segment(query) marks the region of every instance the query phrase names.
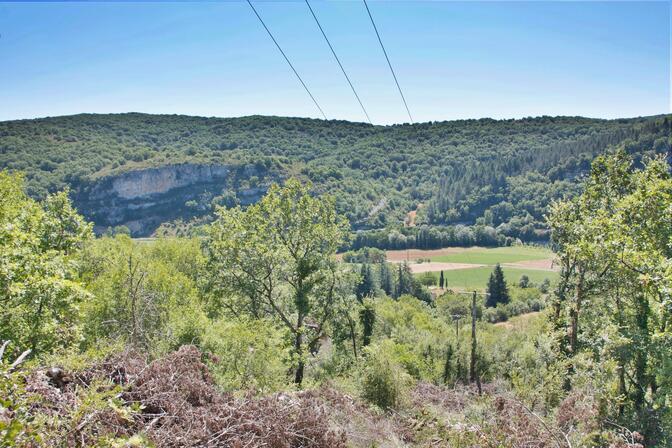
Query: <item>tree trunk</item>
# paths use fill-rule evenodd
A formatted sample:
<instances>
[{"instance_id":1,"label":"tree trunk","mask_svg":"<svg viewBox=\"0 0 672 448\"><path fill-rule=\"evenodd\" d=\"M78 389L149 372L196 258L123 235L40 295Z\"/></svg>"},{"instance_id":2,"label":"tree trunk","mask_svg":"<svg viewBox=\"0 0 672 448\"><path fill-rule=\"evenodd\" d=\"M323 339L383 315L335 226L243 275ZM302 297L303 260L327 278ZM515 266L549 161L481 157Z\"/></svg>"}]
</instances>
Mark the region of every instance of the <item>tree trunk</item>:
<instances>
[{"instance_id":1,"label":"tree trunk","mask_svg":"<svg viewBox=\"0 0 672 448\"><path fill-rule=\"evenodd\" d=\"M304 374L304 359L303 336L303 322L304 318L301 312L299 311L297 319L297 324L295 340L295 351L297 355L298 360L294 383L300 386L302 382Z\"/></svg>"},{"instance_id":2,"label":"tree trunk","mask_svg":"<svg viewBox=\"0 0 672 448\"><path fill-rule=\"evenodd\" d=\"M350 336L352 344L354 356L357 359L358 356L356 338L356 333L353 319L348 314L347 317L350 332Z\"/></svg>"},{"instance_id":3,"label":"tree trunk","mask_svg":"<svg viewBox=\"0 0 672 448\"><path fill-rule=\"evenodd\" d=\"M575 303L570 312L570 320L571 324L570 335L570 350L573 357L575 355L578 348L578 342L579 320L581 308L585 293L584 289L585 279L585 271L580 267L578 281L576 287Z\"/></svg>"},{"instance_id":4,"label":"tree trunk","mask_svg":"<svg viewBox=\"0 0 672 448\"><path fill-rule=\"evenodd\" d=\"M640 292L637 296L635 305L637 329L639 339L635 357L635 379L636 383L635 402L635 409L640 410L645 402L646 389L649 385L647 371L649 343L648 324L650 311L648 301L644 294Z\"/></svg>"},{"instance_id":5,"label":"tree trunk","mask_svg":"<svg viewBox=\"0 0 672 448\"><path fill-rule=\"evenodd\" d=\"M627 395L625 372L625 362L624 355L620 354L618 358L618 363L617 367L618 375L618 385L619 395L623 397L618 406L618 412L619 418L623 416L625 411L624 400ZM624 328L623 308L621 299L619 286L617 284L616 291L616 300L619 330L620 329Z\"/></svg>"},{"instance_id":6,"label":"tree trunk","mask_svg":"<svg viewBox=\"0 0 672 448\"><path fill-rule=\"evenodd\" d=\"M478 387L479 393L480 395L481 391L480 378L478 377L477 368L477 350L476 327L476 293L475 290L472 297L471 314L471 348L470 371L470 382L476 382Z\"/></svg>"},{"instance_id":7,"label":"tree trunk","mask_svg":"<svg viewBox=\"0 0 672 448\"><path fill-rule=\"evenodd\" d=\"M297 356L298 360L294 382L299 386L301 386L303 379L305 362L304 364L303 331L303 317L300 313L297 322L297 331L295 339L295 349Z\"/></svg>"}]
</instances>

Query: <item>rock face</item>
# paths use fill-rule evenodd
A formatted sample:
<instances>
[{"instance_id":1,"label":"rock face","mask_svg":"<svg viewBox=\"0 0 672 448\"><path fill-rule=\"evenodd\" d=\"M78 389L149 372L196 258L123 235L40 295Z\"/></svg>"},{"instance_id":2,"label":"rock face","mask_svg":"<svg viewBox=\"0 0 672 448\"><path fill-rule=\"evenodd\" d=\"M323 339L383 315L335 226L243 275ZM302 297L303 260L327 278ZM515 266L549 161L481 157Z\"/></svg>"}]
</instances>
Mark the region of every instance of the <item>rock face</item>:
<instances>
[{"instance_id":1,"label":"rock face","mask_svg":"<svg viewBox=\"0 0 672 448\"><path fill-rule=\"evenodd\" d=\"M201 165L183 164L126 173L112 180L112 190L120 199L131 200L139 198L145 198L155 195L163 194L175 189L197 184L215 183L226 180L229 170L224 166Z\"/></svg>"},{"instance_id":2,"label":"rock face","mask_svg":"<svg viewBox=\"0 0 672 448\"><path fill-rule=\"evenodd\" d=\"M239 175L252 176L259 173L249 173L249 168L242 173L234 167L221 165L180 164L127 172L118 176L111 176L80 188L73 195L76 204L82 214L94 223L96 232L100 233L108 227L124 225L130 229L133 236L149 236L161 223L179 218L187 219L205 213L208 209L202 204L204 199L219 195L232 186ZM241 203L255 203L265 192L265 188L249 188L236 191ZM187 205L191 200L192 206Z\"/></svg>"}]
</instances>

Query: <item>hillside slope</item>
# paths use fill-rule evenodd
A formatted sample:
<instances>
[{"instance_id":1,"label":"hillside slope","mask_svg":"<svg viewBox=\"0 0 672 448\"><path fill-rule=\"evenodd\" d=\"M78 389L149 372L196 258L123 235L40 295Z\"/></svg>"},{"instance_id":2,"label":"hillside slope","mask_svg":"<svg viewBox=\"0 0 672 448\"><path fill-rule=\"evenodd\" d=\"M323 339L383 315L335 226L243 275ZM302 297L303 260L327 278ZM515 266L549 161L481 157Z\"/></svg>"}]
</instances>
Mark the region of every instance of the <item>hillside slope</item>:
<instances>
[{"instance_id":1,"label":"hillside slope","mask_svg":"<svg viewBox=\"0 0 672 448\"><path fill-rule=\"evenodd\" d=\"M100 228L125 224L137 235L148 235L164 222L211 214L213 203L228 206L256 201L271 182L293 176L312 181L316 191L334 193L339 211L346 214L355 229L378 228L391 224L400 225L407 213L423 202L416 224L486 224L513 236L531 240L543 233L542 216L550 199L577 192L575 179L587 170L593 157L616 145L625 145L632 154L668 151L670 116L614 120L600 120L577 117L548 117L499 121L488 119L422 123L411 125L379 126L350 122L276 117L211 118L130 113L109 115L81 115L29 120L0 122L0 167L25 172L29 194L37 197L70 185L77 207Z\"/></svg>"}]
</instances>

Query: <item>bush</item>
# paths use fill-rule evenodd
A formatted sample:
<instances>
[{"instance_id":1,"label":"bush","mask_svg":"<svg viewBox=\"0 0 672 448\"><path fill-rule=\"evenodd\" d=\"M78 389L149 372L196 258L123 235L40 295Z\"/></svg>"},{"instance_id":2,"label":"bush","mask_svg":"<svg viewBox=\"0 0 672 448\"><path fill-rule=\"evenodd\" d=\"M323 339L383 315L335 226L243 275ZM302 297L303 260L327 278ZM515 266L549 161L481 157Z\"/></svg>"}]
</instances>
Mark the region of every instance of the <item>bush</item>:
<instances>
[{"instance_id":1,"label":"bush","mask_svg":"<svg viewBox=\"0 0 672 448\"><path fill-rule=\"evenodd\" d=\"M483 313L483 319L490 323L495 323L507 321L511 316L509 313L509 306L501 304L494 308L486 308Z\"/></svg>"},{"instance_id":2,"label":"bush","mask_svg":"<svg viewBox=\"0 0 672 448\"><path fill-rule=\"evenodd\" d=\"M519 282L519 287L522 288L527 288L529 285L530 287L530 280L528 276L524 274L520 277Z\"/></svg>"},{"instance_id":3,"label":"bush","mask_svg":"<svg viewBox=\"0 0 672 448\"><path fill-rule=\"evenodd\" d=\"M213 360L210 364L210 368L217 383L226 390L234 391L238 390L253 391L260 394L272 392L282 389L287 384L289 365L289 352L284 346L283 333L268 322L263 320L237 321L220 320L212 324L204 337L203 349L212 355Z\"/></svg>"},{"instance_id":4,"label":"bush","mask_svg":"<svg viewBox=\"0 0 672 448\"><path fill-rule=\"evenodd\" d=\"M363 375L361 385L363 398L372 404L386 410L399 408L406 400L411 381L410 377L396 360L393 353L395 344L388 339L378 344L367 348L366 366Z\"/></svg>"},{"instance_id":5,"label":"bush","mask_svg":"<svg viewBox=\"0 0 672 448\"><path fill-rule=\"evenodd\" d=\"M430 272L427 272L420 276L420 283L424 286L428 287L432 286L436 286L437 282L437 281L434 275Z\"/></svg>"}]
</instances>

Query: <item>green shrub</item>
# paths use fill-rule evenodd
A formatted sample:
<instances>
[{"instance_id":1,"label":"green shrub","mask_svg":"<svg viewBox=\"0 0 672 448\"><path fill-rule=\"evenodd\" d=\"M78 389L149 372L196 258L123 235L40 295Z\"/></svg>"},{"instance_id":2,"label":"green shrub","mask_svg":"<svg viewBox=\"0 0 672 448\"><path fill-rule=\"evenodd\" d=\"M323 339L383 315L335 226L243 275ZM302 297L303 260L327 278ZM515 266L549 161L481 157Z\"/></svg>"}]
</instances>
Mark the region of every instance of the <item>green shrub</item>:
<instances>
[{"instance_id":1,"label":"green shrub","mask_svg":"<svg viewBox=\"0 0 672 448\"><path fill-rule=\"evenodd\" d=\"M420 280L421 284L428 287L431 286L436 286L437 282L437 281L434 275L430 272L427 272L420 276Z\"/></svg>"},{"instance_id":2,"label":"green shrub","mask_svg":"<svg viewBox=\"0 0 672 448\"><path fill-rule=\"evenodd\" d=\"M402 406L406 400L408 391L411 381L410 377L395 358L394 354L395 344L388 339L378 344L366 348L366 362L361 382L361 394L364 399L382 409L396 409Z\"/></svg>"},{"instance_id":3,"label":"green shrub","mask_svg":"<svg viewBox=\"0 0 672 448\"><path fill-rule=\"evenodd\" d=\"M252 391L262 394L280 390L288 384L289 354L282 332L266 320L232 321L221 319L212 324L204 337L203 350L212 354L210 368L216 380L224 389L233 391L237 390Z\"/></svg>"}]
</instances>

